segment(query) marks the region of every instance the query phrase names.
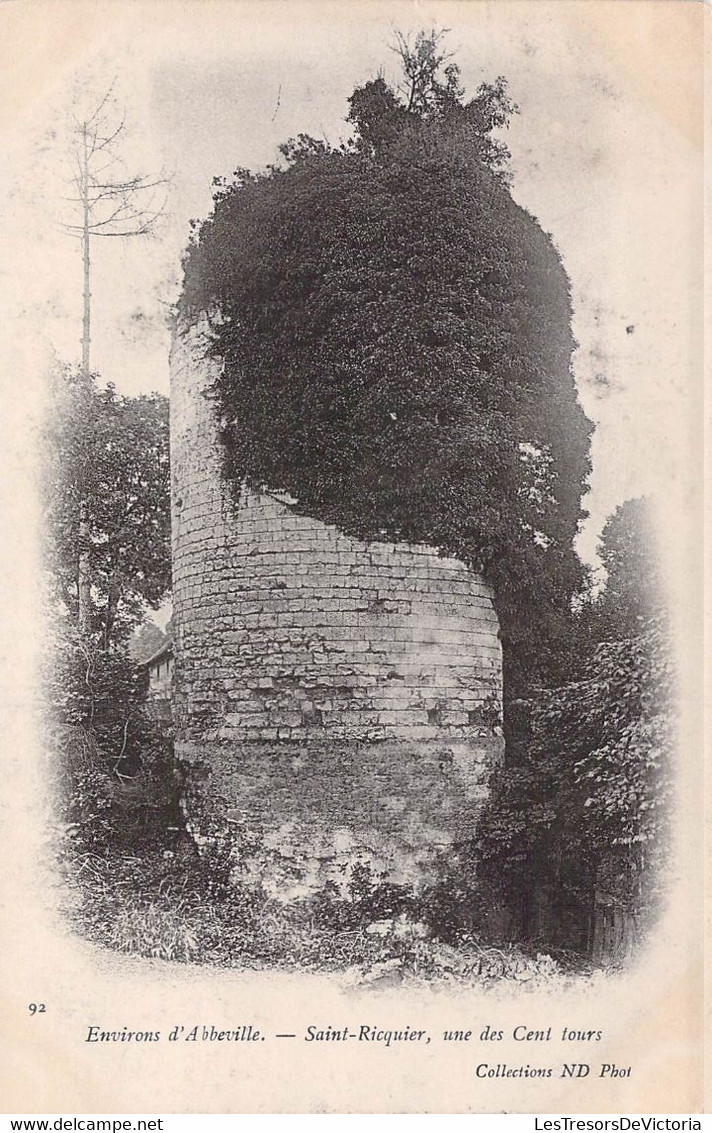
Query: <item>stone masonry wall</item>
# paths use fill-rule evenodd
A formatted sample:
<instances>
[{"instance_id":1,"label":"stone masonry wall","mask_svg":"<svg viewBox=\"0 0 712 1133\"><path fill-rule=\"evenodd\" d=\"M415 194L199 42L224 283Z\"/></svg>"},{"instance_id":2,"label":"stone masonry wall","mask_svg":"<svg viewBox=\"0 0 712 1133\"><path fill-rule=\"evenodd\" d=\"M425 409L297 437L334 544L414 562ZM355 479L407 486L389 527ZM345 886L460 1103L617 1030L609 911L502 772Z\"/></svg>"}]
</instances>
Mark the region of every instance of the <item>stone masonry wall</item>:
<instances>
[{"instance_id":1,"label":"stone masonry wall","mask_svg":"<svg viewBox=\"0 0 712 1133\"><path fill-rule=\"evenodd\" d=\"M198 332L177 337L172 353L173 582L176 666L176 752L188 769L187 810L197 829L205 813L219 814L259 840L280 863L282 892L288 875L317 881L361 856L398 878L418 879L438 848L470 835L493 765L501 757L501 649L490 587L460 564L427 547L357 541L318 521L295 514L278 494L243 490L239 504L223 480L212 406L207 396L211 373Z\"/></svg>"}]
</instances>

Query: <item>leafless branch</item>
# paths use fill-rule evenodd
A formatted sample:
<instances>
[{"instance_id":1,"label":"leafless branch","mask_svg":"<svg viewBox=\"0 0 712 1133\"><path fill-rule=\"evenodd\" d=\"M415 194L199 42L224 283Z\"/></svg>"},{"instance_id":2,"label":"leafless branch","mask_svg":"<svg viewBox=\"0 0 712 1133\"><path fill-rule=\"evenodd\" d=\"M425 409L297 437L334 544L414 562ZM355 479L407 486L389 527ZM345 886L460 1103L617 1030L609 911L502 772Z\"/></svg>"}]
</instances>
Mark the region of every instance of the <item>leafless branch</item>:
<instances>
[{"instance_id":1,"label":"leafless branch","mask_svg":"<svg viewBox=\"0 0 712 1133\"><path fill-rule=\"evenodd\" d=\"M98 120L109 100L113 97L116 84L116 78L114 78L91 115L85 121L86 125L90 126L94 121Z\"/></svg>"},{"instance_id":2,"label":"leafless branch","mask_svg":"<svg viewBox=\"0 0 712 1133\"><path fill-rule=\"evenodd\" d=\"M277 98L275 108L272 116L270 121L274 122L279 109L281 104L281 95L282 87L280 82L278 89Z\"/></svg>"}]
</instances>

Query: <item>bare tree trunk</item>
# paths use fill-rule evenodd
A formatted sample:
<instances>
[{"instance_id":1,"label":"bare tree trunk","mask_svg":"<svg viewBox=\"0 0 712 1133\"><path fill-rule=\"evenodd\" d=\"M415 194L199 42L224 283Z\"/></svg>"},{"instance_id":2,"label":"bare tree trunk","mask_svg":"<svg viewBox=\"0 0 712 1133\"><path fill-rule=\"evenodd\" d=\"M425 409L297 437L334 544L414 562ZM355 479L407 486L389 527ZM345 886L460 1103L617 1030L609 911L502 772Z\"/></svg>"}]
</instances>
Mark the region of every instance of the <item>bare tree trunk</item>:
<instances>
[{"instance_id":1,"label":"bare tree trunk","mask_svg":"<svg viewBox=\"0 0 712 1133\"><path fill-rule=\"evenodd\" d=\"M83 257L83 314L82 337L82 368L84 377L88 379L90 374L90 251L89 243L90 237L90 210L89 159L87 127L85 122L82 127L81 169L79 182L82 211L82 233L81 238Z\"/></svg>"},{"instance_id":2,"label":"bare tree trunk","mask_svg":"<svg viewBox=\"0 0 712 1133\"><path fill-rule=\"evenodd\" d=\"M90 261L89 238L89 178L87 133L85 124L83 128L83 144L81 162L80 194L82 199L83 217L82 249L83 253L83 320L82 343L82 370L84 378L88 382L90 375ZM79 507L78 542L78 619L80 632L88 635L91 631L91 573L90 554L91 538L86 497L82 498Z\"/></svg>"},{"instance_id":3,"label":"bare tree trunk","mask_svg":"<svg viewBox=\"0 0 712 1133\"><path fill-rule=\"evenodd\" d=\"M89 239L88 208L85 204L85 211L84 232L82 240L83 250L83 321L82 344L82 369L84 374L88 379L90 372L90 264Z\"/></svg>"},{"instance_id":4,"label":"bare tree trunk","mask_svg":"<svg viewBox=\"0 0 712 1133\"><path fill-rule=\"evenodd\" d=\"M88 635L91 631L91 580L90 551L91 539L86 500L81 500L79 507L78 544L78 616L79 628L82 633Z\"/></svg>"}]
</instances>

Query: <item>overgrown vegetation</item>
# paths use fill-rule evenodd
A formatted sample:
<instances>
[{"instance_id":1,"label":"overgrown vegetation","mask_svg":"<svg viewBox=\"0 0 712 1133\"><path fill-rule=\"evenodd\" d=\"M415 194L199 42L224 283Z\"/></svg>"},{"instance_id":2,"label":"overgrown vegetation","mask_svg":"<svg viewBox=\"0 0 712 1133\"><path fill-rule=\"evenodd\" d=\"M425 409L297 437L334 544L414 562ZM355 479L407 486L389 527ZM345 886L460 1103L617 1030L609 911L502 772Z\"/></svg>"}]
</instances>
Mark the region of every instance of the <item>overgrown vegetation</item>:
<instances>
[{"instance_id":1,"label":"overgrown vegetation","mask_svg":"<svg viewBox=\"0 0 712 1133\"><path fill-rule=\"evenodd\" d=\"M183 315L210 314L213 350L225 362L215 388L229 479L290 491L298 509L364 538L428 542L482 572L494 585L504 638L507 757L473 838L444 856L438 882L418 893L375 876L367 862L357 864L347 883L285 905L239 880L245 847L233 830L198 850L181 825L170 740L145 711L144 693L126 644L145 604L158 602L169 581L167 418L162 399L122 399L84 374L59 374L57 411L47 431L47 559L57 638L47 688L72 916L82 931L108 948L168 960L358 972L366 980L516 980L530 986L561 979L563 969L627 951L658 902L671 788L674 683L643 501L629 501L610 519L601 538L607 585L594 594L573 548L588 468L589 425L578 404L572 374L569 284L553 243L509 192L502 132L515 109L500 78L466 102L455 65L447 65L438 33L399 43L406 84L398 91L379 78L356 90L349 101L353 139L339 150L303 136L282 146L283 166L217 183L213 215L196 231L186 262ZM602 900L625 917L624 948L602 937Z\"/></svg>"},{"instance_id":2,"label":"overgrown vegetation","mask_svg":"<svg viewBox=\"0 0 712 1133\"><path fill-rule=\"evenodd\" d=\"M213 214L195 231L186 260L182 314L208 316L212 349L223 363L215 387L228 477L237 490L243 482L288 490L300 510L362 537L427 542L483 573L494 587L504 652L507 759L473 842L463 885L469 897L485 884L506 909L513 938L570 941L582 952L596 951L602 894L636 927L651 906L670 793L672 683L649 534L643 532L641 501L630 501L608 522L601 549L609 580L602 595L587 594L588 579L574 549L589 466L590 425L579 406L573 381L570 288L553 241L511 197L503 132L515 110L501 77L466 100L456 64L448 63L439 32L397 40L405 77L397 90L380 77L355 90L349 101L353 138L339 149L303 135L281 147L283 165L217 182Z\"/></svg>"},{"instance_id":3,"label":"overgrown vegetation","mask_svg":"<svg viewBox=\"0 0 712 1133\"><path fill-rule=\"evenodd\" d=\"M357 983L472 982L485 987L511 979L529 988L561 983L573 966L538 951L529 952L509 943L486 943L476 932L461 933L453 943L441 938L428 920L428 900L380 882L364 866L342 897L330 886L308 898L286 904L266 896L262 890L245 890L232 882L216 886L224 860L218 848L217 857L209 851L199 856L181 850L156 853L83 854L76 862L72 875L75 892L72 915L83 933L112 950L171 961L205 963L223 967L273 967L303 971L332 971L348 975Z\"/></svg>"},{"instance_id":4,"label":"overgrown vegetation","mask_svg":"<svg viewBox=\"0 0 712 1133\"><path fill-rule=\"evenodd\" d=\"M167 398L157 395L134 398L120 396L111 384L102 389L96 377L69 367L57 367L50 376L48 405L41 441L45 565L49 599L57 616L81 631L89 643L107 653L125 645L131 632L142 619L147 605L156 607L170 588L170 478Z\"/></svg>"},{"instance_id":5,"label":"overgrown vegetation","mask_svg":"<svg viewBox=\"0 0 712 1133\"><path fill-rule=\"evenodd\" d=\"M620 923L615 951L630 951L648 926L661 900L672 801L675 740L675 680L645 500L633 500L619 507L604 528L600 553L609 573L604 591L583 604L571 619L572 647L568 681L517 704L516 743L510 746L508 766L496 776L476 844L479 877L493 888L510 912L515 935L558 943L565 939L588 954L612 948L611 942L601 939L602 905L610 906Z\"/></svg>"},{"instance_id":6,"label":"overgrown vegetation","mask_svg":"<svg viewBox=\"0 0 712 1133\"><path fill-rule=\"evenodd\" d=\"M131 633L141 621L147 604L158 605L170 583L170 519L167 398L155 397L121 398L111 386L100 388L97 378L68 367L58 367L50 377L47 411L41 438L47 647L42 677L49 772L64 833L63 849L66 862L85 853L111 854L166 843L167 827L176 823L178 782L173 764L170 733L151 716L146 701L146 674L135 665L128 648Z\"/></svg>"},{"instance_id":7,"label":"overgrown vegetation","mask_svg":"<svg viewBox=\"0 0 712 1133\"><path fill-rule=\"evenodd\" d=\"M571 367L572 347L570 285L552 240L509 193L502 133L515 109L501 77L466 101L455 63L447 65L439 33L420 34L412 47L401 41L406 86L401 94L380 77L355 90L349 101L353 139L339 149L303 135L281 147L284 165L256 173L238 169L230 182L217 181L213 214L195 232L186 260L182 313L190 318L205 313L211 322L212 349L223 365L215 389L225 451L225 471L237 491L243 482L285 490L298 500L294 507L361 537L427 543L461 559L494 584L505 658L505 706L538 684L559 680L560 646L566 637L572 597L583 583L583 570L573 548L589 464L589 424L578 403Z\"/></svg>"}]
</instances>

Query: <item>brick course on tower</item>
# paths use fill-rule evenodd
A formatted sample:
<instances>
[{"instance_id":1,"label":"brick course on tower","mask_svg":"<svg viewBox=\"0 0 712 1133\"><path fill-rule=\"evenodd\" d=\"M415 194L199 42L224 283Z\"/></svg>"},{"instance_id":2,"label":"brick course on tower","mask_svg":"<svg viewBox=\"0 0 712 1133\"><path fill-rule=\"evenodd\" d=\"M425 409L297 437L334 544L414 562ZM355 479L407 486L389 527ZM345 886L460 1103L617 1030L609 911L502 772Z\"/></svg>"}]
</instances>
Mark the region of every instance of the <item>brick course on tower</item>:
<instances>
[{"instance_id":1,"label":"brick course on tower","mask_svg":"<svg viewBox=\"0 0 712 1133\"><path fill-rule=\"evenodd\" d=\"M343 878L356 860L366 861L395 881L417 882L430 877L439 851L471 836L493 766L501 759L501 650L491 588L462 564L428 547L357 540L318 520L296 514L279 492L243 490L239 499L225 480L210 387L215 370L198 329L182 327L175 336L171 362L171 450L173 485L173 569L176 753L186 772L185 809L189 827L200 841L225 824L255 848L252 868L267 886L284 895L305 892L329 878Z\"/></svg>"}]
</instances>

